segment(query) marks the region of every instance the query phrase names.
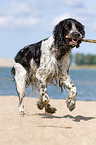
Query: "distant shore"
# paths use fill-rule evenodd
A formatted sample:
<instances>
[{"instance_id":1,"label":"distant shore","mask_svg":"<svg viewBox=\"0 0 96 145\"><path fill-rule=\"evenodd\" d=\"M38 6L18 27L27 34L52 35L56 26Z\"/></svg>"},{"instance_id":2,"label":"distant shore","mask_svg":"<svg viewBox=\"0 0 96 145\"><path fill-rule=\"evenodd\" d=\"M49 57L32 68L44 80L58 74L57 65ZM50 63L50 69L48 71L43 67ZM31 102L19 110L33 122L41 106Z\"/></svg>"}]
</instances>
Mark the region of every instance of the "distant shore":
<instances>
[{"instance_id":1,"label":"distant shore","mask_svg":"<svg viewBox=\"0 0 96 145\"><path fill-rule=\"evenodd\" d=\"M14 60L13 59L5 58L0 58L0 67L12 67L14 62Z\"/></svg>"},{"instance_id":2,"label":"distant shore","mask_svg":"<svg viewBox=\"0 0 96 145\"><path fill-rule=\"evenodd\" d=\"M73 66L70 66L70 69L96 69L96 65L83 65L75 66L77 65Z\"/></svg>"},{"instance_id":3,"label":"distant shore","mask_svg":"<svg viewBox=\"0 0 96 145\"><path fill-rule=\"evenodd\" d=\"M0 67L12 67L14 63L14 60L9 58L0 58ZM70 69L96 69L96 65L81 65L79 66L70 66Z\"/></svg>"}]
</instances>

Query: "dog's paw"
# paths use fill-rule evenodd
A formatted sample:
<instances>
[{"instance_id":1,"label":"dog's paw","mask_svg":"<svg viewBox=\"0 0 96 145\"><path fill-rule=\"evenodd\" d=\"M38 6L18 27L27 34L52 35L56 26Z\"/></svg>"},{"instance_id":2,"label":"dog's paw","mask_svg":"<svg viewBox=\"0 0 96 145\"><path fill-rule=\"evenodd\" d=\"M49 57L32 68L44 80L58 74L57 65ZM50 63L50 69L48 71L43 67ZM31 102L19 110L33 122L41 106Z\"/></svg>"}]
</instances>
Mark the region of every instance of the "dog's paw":
<instances>
[{"instance_id":1,"label":"dog's paw","mask_svg":"<svg viewBox=\"0 0 96 145\"><path fill-rule=\"evenodd\" d=\"M21 115L25 115L25 113L26 112L22 111L18 113Z\"/></svg>"},{"instance_id":2,"label":"dog's paw","mask_svg":"<svg viewBox=\"0 0 96 145\"><path fill-rule=\"evenodd\" d=\"M42 110L48 103L50 101L46 101L42 102L38 101L37 104L38 109Z\"/></svg>"},{"instance_id":3,"label":"dog's paw","mask_svg":"<svg viewBox=\"0 0 96 145\"><path fill-rule=\"evenodd\" d=\"M42 110L43 108L43 102L39 102L38 100L37 105L38 109Z\"/></svg>"},{"instance_id":4,"label":"dog's paw","mask_svg":"<svg viewBox=\"0 0 96 145\"><path fill-rule=\"evenodd\" d=\"M71 112L72 111L75 109L75 102L73 98L68 98L68 99L66 102L67 106Z\"/></svg>"},{"instance_id":5,"label":"dog's paw","mask_svg":"<svg viewBox=\"0 0 96 145\"><path fill-rule=\"evenodd\" d=\"M53 107L48 103L45 107L45 113L49 113L52 114L56 112L58 110L54 107Z\"/></svg>"},{"instance_id":6,"label":"dog's paw","mask_svg":"<svg viewBox=\"0 0 96 145\"><path fill-rule=\"evenodd\" d=\"M19 114L21 115L25 115L24 111L24 107L19 107Z\"/></svg>"}]
</instances>

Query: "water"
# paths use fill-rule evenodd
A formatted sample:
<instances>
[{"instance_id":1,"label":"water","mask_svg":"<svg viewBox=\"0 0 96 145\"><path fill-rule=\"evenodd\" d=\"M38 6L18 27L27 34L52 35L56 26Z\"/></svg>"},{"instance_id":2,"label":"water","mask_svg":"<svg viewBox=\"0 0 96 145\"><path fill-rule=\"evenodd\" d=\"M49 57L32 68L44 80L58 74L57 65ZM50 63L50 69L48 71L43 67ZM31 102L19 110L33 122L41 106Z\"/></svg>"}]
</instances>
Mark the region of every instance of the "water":
<instances>
[{"instance_id":1,"label":"water","mask_svg":"<svg viewBox=\"0 0 96 145\"><path fill-rule=\"evenodd\" d=\"M69 75L73 81L73 82L77 88L77 100L90 101L96 101L96 69L79 69L81 70L77 69L79 70L71 70L69 71ZM12 95L16 95L17 97L16 87L15 89L15 84L11 75L11 71L10 73L11 68L0 68L0 96ZM50 98L55 99L66 99L66 98L68 94L68 93L65 89L65 91L61 93L61 89L60 91L59 86L58 88L52 85L48 85L48 93L50 97ZM27 94L28 98L30 96L35 97L39 97L39 96L38 92L34 90L32 96L32 89L31 87L26 89Z\"/></svg>"}]
</instances>

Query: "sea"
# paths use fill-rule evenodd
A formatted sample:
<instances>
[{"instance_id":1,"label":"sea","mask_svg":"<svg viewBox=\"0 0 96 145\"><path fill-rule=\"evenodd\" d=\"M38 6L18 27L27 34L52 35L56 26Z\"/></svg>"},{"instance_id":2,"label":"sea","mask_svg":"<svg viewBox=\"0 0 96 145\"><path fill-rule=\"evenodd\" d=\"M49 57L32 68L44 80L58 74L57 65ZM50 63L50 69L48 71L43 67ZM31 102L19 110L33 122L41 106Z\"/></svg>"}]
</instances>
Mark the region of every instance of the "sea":
<instances>
[{"instance_id":1,"label":"sea","mask_svg":"<svg viewBox=\"0 0 96 145\"><path fill-rule=\"evenodd\" d=\"M69 70L69 75L71 78L73 82L77 88L77 100L88 101L96 101L96 69L73 69ZM0 96L10 96L12 95L17 96L16 87L13 76L11 74L11 68L6 68L0 67ZM47 87L48 89L48 93L51 99L66 99L66 98L68 95L68 93L66 89L66 88L62 93L60 88L58 85L57 87L52 85L48 85ZM33 89L33 91L31 86L27 87L26 88L26 93L27 93L26 97L33 97L38 98L39 96L39 95L38 91Z\"/></svg>"}]
</instances>

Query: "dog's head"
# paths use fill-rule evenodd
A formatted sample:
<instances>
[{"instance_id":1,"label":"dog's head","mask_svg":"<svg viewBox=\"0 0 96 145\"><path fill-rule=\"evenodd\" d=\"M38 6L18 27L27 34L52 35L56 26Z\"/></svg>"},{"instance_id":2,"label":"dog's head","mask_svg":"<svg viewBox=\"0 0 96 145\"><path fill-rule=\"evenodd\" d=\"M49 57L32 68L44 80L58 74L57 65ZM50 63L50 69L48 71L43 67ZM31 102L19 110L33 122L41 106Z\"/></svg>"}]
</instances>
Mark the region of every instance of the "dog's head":
<instances>
[{"instance_id":1,"label":"dog's head","mask_svg":"<svg viewBox=\"0 0 96 145\"><path fill-rule=\"evenodd\" d=\"M76 46L77 47L79 47L80 42L81 44L81 39L84 38L85 34L84 27L81 23L75 20L76 19L68 18L70 19L66 19L62 21L56 25L53 32L54 36L54 42L56 47L58 48L59 52L63 53L64 54L65 54L67 50L68 53L68 50ZM70 39L66 38L66 36L70 36L72 38Z\"/></svg>"}]
</instances>

